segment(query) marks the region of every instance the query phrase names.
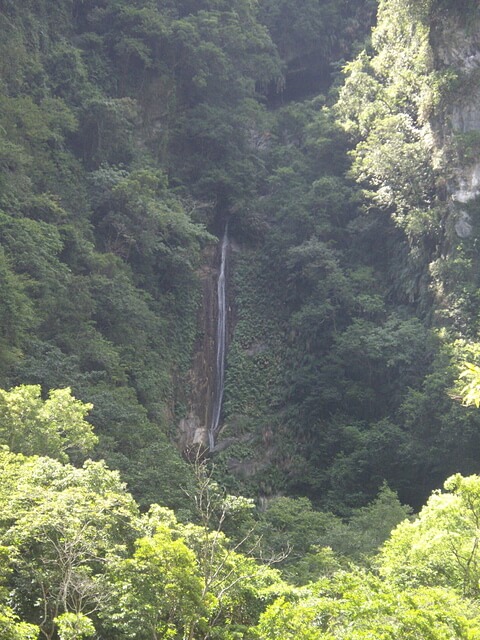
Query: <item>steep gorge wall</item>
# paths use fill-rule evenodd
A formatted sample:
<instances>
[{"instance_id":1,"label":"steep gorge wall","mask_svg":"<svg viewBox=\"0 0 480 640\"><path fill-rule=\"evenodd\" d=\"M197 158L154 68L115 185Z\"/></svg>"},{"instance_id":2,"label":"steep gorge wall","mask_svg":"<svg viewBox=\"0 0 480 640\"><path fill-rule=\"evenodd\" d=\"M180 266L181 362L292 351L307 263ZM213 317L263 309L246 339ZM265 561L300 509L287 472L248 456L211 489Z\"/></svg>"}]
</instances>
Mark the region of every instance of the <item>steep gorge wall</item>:
<instances>
[{"instance_id":1,"label":"steep gorge wall","mask_svg":"<svg viewBox=\"0 0 480 640\"><path fill-rule=\"evenodd\" d=\"M472 201L480 195L480 149L476 135L480 135L480 16L467 23L457 15L451 15L442 19L434 21L431 32L431 41L435 59L435 66L440 70L447 70L456 78L454 90L448 95L445 107L445 118L441 125L443 129L443 139L460 153L455 159L451 154L451 179L449 191L451 202L459 205L453 209L458 212L456 230L460 237L465 237L471 230L467 214L461 205Z\"/></svg>"},{"instance_id":2,"label":"steep gorge wall","mask_svg":"<svg viewBox=\"0 0 480 640\"><path fill-rule=\"evenodd\" d=\"M470 3L455 3L439 8L434 2L430 17L430 41L434 64L434 73L447 79L440 93L441 109L431 122L439 152L443 159L441 171L444 179L436 182L445 185L446 212L443 224L443 238L441 255L433 262L430 269L436 294L437 314L442 325L445 319L459 337L477 341L478 323L478 312L477 289L480 284L478 243L480 238L480 213L478 204L480 195L480 12Z\"/></svg>"},{"instance_id":3,"label":"steep gorge wall","mask_svg":"<svg viewBox=\"0 0 480 640\"><path fill-rule=\"evenodd\" d=\"M336 109L344 128L351 134L355 147L353 173L358 182L367 186L366 195L373 215L383 216L399 229L395 242L406 246L391 267L391 277L397 300L410 305L422 315L442 324L462 323L448 311L462 294L456 283L461 279L469 280L470 275L461 263L472 259L475 250L472 244L478 232L475 228L475 202L480 193L480 20L478 11L467 7L467 3L441 2L434 0L418 3L411 0L382 0L379 5L378 22L372 37L372 53L364 53L348 66L347 77Z\"/></svg>"}]
</instances>

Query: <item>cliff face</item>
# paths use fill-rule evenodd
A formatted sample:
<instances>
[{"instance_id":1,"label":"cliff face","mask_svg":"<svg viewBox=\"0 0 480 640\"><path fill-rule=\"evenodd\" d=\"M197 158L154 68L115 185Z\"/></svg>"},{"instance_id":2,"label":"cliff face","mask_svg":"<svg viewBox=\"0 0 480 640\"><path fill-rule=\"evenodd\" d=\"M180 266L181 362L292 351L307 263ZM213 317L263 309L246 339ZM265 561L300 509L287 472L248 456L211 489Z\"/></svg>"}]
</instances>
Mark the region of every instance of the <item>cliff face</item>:
<instances>
[{"instance_id":1,"label":"cliff face","mask_svg":"<svg viewBox=\"0 0 480 640\"><path fill-rule=\"evenodd\" d=\"M432 289L435 293L435 314L440 323L453 329L456 337L476 342L479 328L477 317L478 302L476 293L480 284L478 245L480 234L480 221L478 211L480 191L480 16L477 9L467 9L465 3L440 9L434 3L430 15L430 29L429 40L432 51L433 67L429 83L434 84L435 78L443 78L439 92L439 109L430 121L436 142L436 152L442 159L437 180L437 194L441 193L446 207L442 217L440 251L431 263L429 268L432 279Z\"/></svg>"},{"instance_id":2,"label":"cliff face","mask_svg":"<svg viewBox=\"0 0 480 640\"><path fill-rule=\"evenodd\" d=\"M458 154L450 168L452 172L452 180L449 191L453 210L457 212L455 229L460 237L467 237L471 232L470 216L462 205L475 200L480 194L480 157L477 136L480 132L480 20L473 17L466 25L464 17L451 15L444 19L435 21L432 28L431 40L436 62L436 67L440 70L447 70L456 80L455 91L449 94L445 107L445 118L442 124L449 144L457 149Z\"/></svg>"},{"instance_id":3,"label":"cliff face","mask_svg":"<svg viewBox=\"0 0 480 640\"><path fill-rule=\"evenodd\" d=\"M365 53L348 67L348 74L337 107L343 126L351 133L355 143L353 172L358 181L371 187L368 195L374 208L383 212L399 230L397 240L405 245L403 264L392 264L393 285L407 304L413 304L422 315L440 318L441 323L453 321L447 309L456 305L461 292L457 285L460 278L467 282L471 274L459 264L473 258L472 242L476 238L475 202L480 193L480 20L477 10L467 9L467 3L392 1L380 1L377 27L372 36L373 54L369 56Z\"/></svg>"}]
</instances>

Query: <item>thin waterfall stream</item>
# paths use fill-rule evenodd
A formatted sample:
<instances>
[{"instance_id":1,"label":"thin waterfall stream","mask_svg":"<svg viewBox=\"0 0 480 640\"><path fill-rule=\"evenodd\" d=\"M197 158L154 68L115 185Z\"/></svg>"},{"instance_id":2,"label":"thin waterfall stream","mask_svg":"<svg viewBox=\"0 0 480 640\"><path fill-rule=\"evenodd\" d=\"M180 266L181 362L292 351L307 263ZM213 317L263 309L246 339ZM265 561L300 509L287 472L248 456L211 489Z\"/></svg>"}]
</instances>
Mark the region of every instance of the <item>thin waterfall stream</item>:
<instances>
[{"instance_id":1,"label":"thin waterfall stream","mask_svg":"<svg viewBox=\"0 0 480 640\"><path fill-rule=\"evenodd\" d=\"M212 453L215 447L215 440L219 430L221 413L224 393L227 322L226 295L226 274L228 247L229 243L228 234L228 225L226 225L221 246L221 259L220 270L217 285L217 309L216 354L216 364L215 381L212 410L212 415L210 427L208 431L209 449Z\"/></svg>"}]
</instances>

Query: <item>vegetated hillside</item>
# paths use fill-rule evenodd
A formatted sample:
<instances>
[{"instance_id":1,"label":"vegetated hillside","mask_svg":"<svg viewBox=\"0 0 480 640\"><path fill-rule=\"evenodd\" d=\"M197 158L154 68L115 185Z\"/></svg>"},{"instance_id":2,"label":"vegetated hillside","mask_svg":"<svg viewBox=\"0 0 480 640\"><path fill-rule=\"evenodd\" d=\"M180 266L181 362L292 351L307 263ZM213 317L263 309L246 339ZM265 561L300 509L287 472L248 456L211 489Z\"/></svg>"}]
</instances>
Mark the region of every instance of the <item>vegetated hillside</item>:
<instances>
[{"instance_id":1,"label":"vegetated hillside","mask_svg":"<svg viewBox=\"0 0 480 640\"><path fill-rule=\"evenodd\" d=\"M0 635L7 640L128 640L289 640L456 638L470 640L480 636L478 520L480 493L479 471L480 421L478 408L461 406L463 362L478 362L478 86L480 17L476 1L380 0L375 30L373 1L217 0L60 0L56 3L4 1L0 3L0 278L0 387L0 421ZM223 427L212 458L187 463L178 448L178 422L188 414L195 349L206 340L201 318L203 277L211 273L216 241L227 219L232 243L228 301L232 306ZM479 400L474 377L467 378L470 400Z\"/></svg>"},{"instance_id":2,"label":"vegetated hillside","mask_svg":"<svg viewBox=\"0 0 480 640\"><path fill-rule=\"evenodd\" d=\"M414 2L400 0L380 2L377 26L365 50L346 66L344 83L337 80L329 96L289 104L276 110L268 139L260 152L269 171L253 208L262 239L255 248L238 254L234 285L239 319L230 353L227 373L226 436L236 437L236 443L220 455L227 483L233 470L241 482L228 485L239 490L260 488L267 496L282 491L308 496L318 505L344 513L372 498L385 479L404 501L416 507L452 472L478 472L480 455L479 413L461 406L456 381L463 362L478 358L478 252L477 241L478 159L477 137L478 43L476 3Z\"/></svg>"},{"instance_id":3,"label":"vegetated hillside","mask_svg":"<svg viewBox=\"0 0 480 640\"><path fill-rule=\"evenodd\" d=\"M94 405L90 418L100 438L93 455L118 468L143 506L155 499L178 509L187 506L183 490L191 473L175 447L177 424L188 408L187 375L201 327L196 324L200 297L198 268L228 217L235 246L229 296L236 320L229 352L221 452L215 456L217 476L229 489L252 496L307 495L317 505L344 515L374 498L385 480L415 507L449 474L478 470L479 417L454 399L459 362L476 353L475 126L471 96L460 88L475 86L476 38L464 26L476 17L470 4L381 2L372 41L347 68L346 80L337 73L342 60L359 52L374 16L372 2L308 2L298 13L295 3L149 2L62 2L53 14L48 4L2 3L2 157L1 230L3 279L1 369L3 387L26 383L41 384L43 391L70 385L75 396ZM455 27L454 44L445 36Z\"/></svg>"},{"instance_id":4,"label":"vegetated hillside","mask_svg":"<svg viewBox=\"0 0 480 640\"><path fill-rule=\"evenodd\" d=\"M215 222L238 192L246 198L257 164L247 144L249 130L262 110L255 98L255 85L264 86L281 77L280 60L265 28L257 22L251 3L127 2L109 2L1 3L0 23L2 33L1 106L0 112L1 160L2 329L0 366L2 387L23 383L41 383L43 390L70 385L76 396L95 405L90 417L101 439L95 453L120 470L144 505L157 498L172 506L181 506L185 499L180 485L188 483L189 470L171 443L185 393L182 388L196 333L196 313L199 295L196 270L201 263L202 248L214 241Z\"/></svg>"},{"instance_id":5,"label":"vegetated hillside","mask_svg":"<svg viewBox=\"0 0 480 640\"><path fill-rule=\"evenodd\" d=\"M61 2L54 9L47 3L2 3L0 27L2 31L1 105L1 163L2 327L0 365L2 387L26 383L41 384L43 391L70 385L75 396L94 405L90 418L100 437L94 455L120 469L133 492L145 505L156 499L176 508L186 505L182 488L190 472L173 445L179 420L185 413L189 395L185 383L195 341L201 328L196 327L200 290L197 273L204 259L203 248L210 246L229 215L234 235L248 246L269 217L256 206L271 177L271 161L262 158L262 140L274 137L275 119L264 104L281 100L300 60L317 60L303 90L309 94L327 85L326 71L333 60L350 54L352 40L363 38L368 30L369 3L307 3L291 25L292 3L208 2ZM288 47L282 34L293 29Z\"/></svg>"},{"instance_id":6,"label":"vegetated hillside","mask_svg":"<svg viewBox=\"0 0 480 640\"><path fill-rule=\"evenodd\" d=\"M180 523L172 511L155 504L143 515L117 475L100 462L87 461L81 469L47 457L25 456L4 450L0 451L2 520L0 525L1 555L0 624L4 640L78 640L95 637L102 640L211 639L267 640L293 638L323 640L348 637L420 638L470 640L480 634L480 615L478 605L478 548L471 543L476 531L480 490L478 477L453 476L446 485L446 493L433 495L415 523L405 520L393 533L377 560L378 572L346 562L355 545L370 555L374 550L371 536L393 511L394 503L386 494L373 508L361 510L348 528L328 521L328 515L302 510L303 520L289 526L288 498L274 516L262 523L264 532L283 537L284 542L319 538L319 525L337 536L336 545L343 543L347 557L316 545L293 565L295 582L307 585L298 587L284 581L278 571L239 552L239 546L227 538L218 527L229 522L239 531L249 518L250 504L244 499L223 495L200 467L196 492L199 524ZM258 532L250 532L246 539L258 549ZM21 408L23 403L17 398L11 405Z\"/></svg>"}]
</instances>

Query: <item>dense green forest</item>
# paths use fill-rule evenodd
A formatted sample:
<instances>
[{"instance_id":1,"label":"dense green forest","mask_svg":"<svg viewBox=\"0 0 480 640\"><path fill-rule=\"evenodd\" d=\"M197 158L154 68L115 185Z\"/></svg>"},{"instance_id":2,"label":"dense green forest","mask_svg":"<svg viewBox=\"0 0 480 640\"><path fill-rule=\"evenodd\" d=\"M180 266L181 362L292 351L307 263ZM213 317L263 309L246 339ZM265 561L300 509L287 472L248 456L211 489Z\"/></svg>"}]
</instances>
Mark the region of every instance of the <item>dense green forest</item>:
<instances>
[{"instance_id":1,"label":"dense green forest","mask_svg":"<svg viewBox=\"0 0 480 640\"><path fill-rule=\"evenodd\" d=\"M475 0L46 0L0 0L0 633L2 640L167 640L480 639L480 268L480 10ZM207 446L215 370L216 283L220 266L219 242L228 227L227 350L221 424L212 447Z\"/></svg>"}]
</instances>

